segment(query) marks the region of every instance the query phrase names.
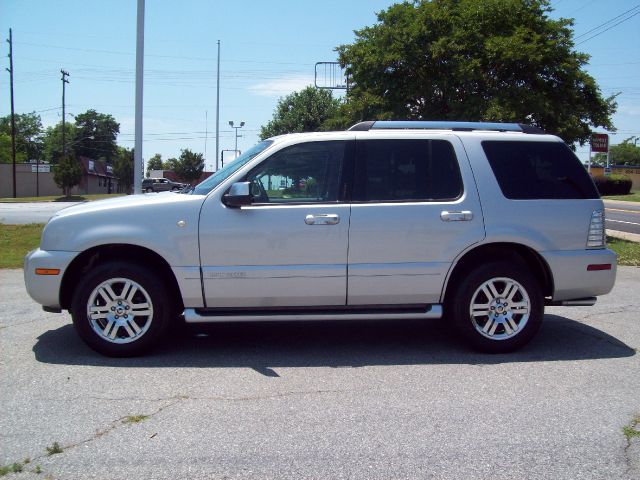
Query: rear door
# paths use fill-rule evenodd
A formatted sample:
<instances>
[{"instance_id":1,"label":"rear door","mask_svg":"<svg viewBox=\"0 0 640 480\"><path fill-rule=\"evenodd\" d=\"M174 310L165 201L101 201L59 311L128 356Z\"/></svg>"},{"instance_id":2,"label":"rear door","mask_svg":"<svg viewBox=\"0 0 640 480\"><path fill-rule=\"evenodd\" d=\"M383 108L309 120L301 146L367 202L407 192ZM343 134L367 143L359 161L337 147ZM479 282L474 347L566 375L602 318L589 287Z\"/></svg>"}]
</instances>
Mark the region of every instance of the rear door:
<instances>
[{"instance_id":1,"label":"rear door","mask_svg":"<svg viewBox=\"0 0 640 480\"><path fill-rule=\"evenodd\" d=\"M446 274L455 257L468 247L484 238L483 218L477 191L468 161L461 142L455 135L427 133L419 135L393 134L386 136L360 135L357 139L353 185L348 258L348 305L417 304L438 303Z\"/></svg>"}]
</instances>

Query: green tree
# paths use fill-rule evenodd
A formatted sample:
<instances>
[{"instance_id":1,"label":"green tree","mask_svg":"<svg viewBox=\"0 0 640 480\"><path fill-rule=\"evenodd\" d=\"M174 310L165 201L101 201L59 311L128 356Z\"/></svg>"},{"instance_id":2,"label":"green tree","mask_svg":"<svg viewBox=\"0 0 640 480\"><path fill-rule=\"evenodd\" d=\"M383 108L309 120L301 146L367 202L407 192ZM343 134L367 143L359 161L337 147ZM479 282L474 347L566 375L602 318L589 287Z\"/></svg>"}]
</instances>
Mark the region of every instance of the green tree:
<instances>
[{"instance_id":1,"label":"green tree","mask_svg":"<svg viewBox=\"0 0 640 480\"><path fill-rule=\"evenodd\" d=\"M162 168L165 170L175 171L176 166L179 160L174 157L170 157L166 162L163 162Z\"/></svg>"},{"instance_id":2,"label":"green tree","mask_svg":"<svg viewBox=\"0 0 640 480\"><path fill-rule=\"evenodd\" d=\"M64 157L60 158L54 169L54 181L63 191L63 196L69 196L71 188L72 188L79 183L82 177L82 168L72 152L70 152Z\"/></svg>"},{"instance_id":3,"label":"green tree","mask_svg":"<svg viewBox=\"0 0 640 480\"><path fill-rule=\"evenodd\" d=\"M637 137L631 137L626 139L620 144L610 146L609 151L609 159L611 165L640 165L640 147L636 145ZM591 164L597 166L602 166L606 165L606 154L598 153L594 157Z\"/></svg>"},{"instance_id":4,"label":"green tree","mask_svg":"<svg viewBox=\"0 0 640 480\"><path fill-rule=\"evenodd\" d=\"M43 129L40 116L34 112L25 114L15 114L16 138L16 158L20 157L24 160L32 160L41 159L43 147ZM0 135L7 135L11 140L11 114L0 118ZM11 155L11 149L8 154ZM11 143L8 147L11 148Z\"/></svg>"},{"instance_id":5,"label":"green tree","mask_svg":"<svg viewBox=\"0 0 640 480\"><path fill-rule=\"evenodd\" d=\"M299 92L294 92L279 100L271 120L265 125L261 127L260 138L264 139L274 136L289 133L318 131L327 129L324 125L326 121L336 115L340 103L339 99L334 99L330 90L322 90L309 86Z\"/></svg>"},{"instance_id":6,"label":"green tree","mask_svg":"<svg viewBox=\"0 0 640 480\"><path fill-rule=\"evenodd\" d=\"M3 132L0 132L0 163L13 163L12 150L12 145L11 136ZM16 151L16 163L22 163L26 161L27 157L25 153Z\"/></svg>"},{"instance_id":7,"label":"green tree","mask_svg":"<svg viewBox=\"0 0 640 480\"><path fill-rule=\"evenodd\" d=\"M551 20L548 15L551 10L548 0L417 0L394 5L378 14L378 23L355 32L356 42L337 47L340 62L346 69L350 86L347 102L341 107L337 120L344 126L360 120L381 119L500 121L531 123L560 136L569 144L588 141L593 125L612 129L611 117L616 108L614 97L604 99L595 81L583 68L590 56L574 51L572 19Z\"/></svg>"},{"instance_id":8,"label":"green tree","mask_svg":"<svg viewBox=\"0 0 640 480\"><path fill-rule=\"evenodd\" d=\"M161 156L161 154L156 153L158 154L153 155L147 162L147 168L146 172L147 176L149 176L151 171L154 170L162 170L163 168L163 164Z\"/></svg>"},{"instance_id":9,"label":"green tree","mask_svg":"<svg viewBox=\"0 0 640 480\"><path fill-rule=\"evenodd\" d=\"M113 161L118 154L118 149L116 140L120 127L112 115L99 113L91 109L86 112L75 116L76 131L73 146L75 152L77 156L83 156L95 159L103 159L110 163Z\"/></svg>"},{"instance_id":10,"label":"green tree","mask_svg":"<svg viewBox=\"0 0 640 480\"><path fill-rule=\"evenodd\" d=\"M117 152L113 166L113 170L114 176L118 178L118 182L121 189L126 193L130 193L132 187L134 182L134 150L122 147L118 147Z\"/></svg>"},{"instance_id":11,"label":"green tree","mask_svg":"<svg viewBox=\"0 0 640 480\"><path fill-rule=\"evenodd\" d=\"M202 153L195 153L188 149L183 149L173 169L177 176L186 182L190 183L200 178L201 175L204 169L204 158Z\"/></svg>"},{"instance_id":12,"label":"green tree","mask_svg":"<svg viewBox=\"0 0 640 480\"><path fill-rule=\"evenodd\" d=\"M53 164L58 163L62 156L62 124L61 122L54 126L48 127L45 131L43 138L43 158ZM67 122L65 122L65 142L67 145L67 152L71 154L74 150L72 145L76 132L75 124Z\"/></svg>"}]
</instances>

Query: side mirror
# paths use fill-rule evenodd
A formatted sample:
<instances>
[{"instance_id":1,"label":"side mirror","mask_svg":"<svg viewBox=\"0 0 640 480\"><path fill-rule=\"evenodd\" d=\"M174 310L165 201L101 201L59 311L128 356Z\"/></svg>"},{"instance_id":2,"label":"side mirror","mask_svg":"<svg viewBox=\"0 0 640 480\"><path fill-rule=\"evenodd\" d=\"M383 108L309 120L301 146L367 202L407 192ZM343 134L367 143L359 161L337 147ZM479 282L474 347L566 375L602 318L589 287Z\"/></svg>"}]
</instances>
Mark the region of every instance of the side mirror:
<instances>
[{"instance_id":1,"label":"side mirror","mask_svg":"<svg viewBox=\"0 0 640 480\"><path fill-rule=\"evenodd\" d=\"M250 189L250 182L237 182L232 185L228 192L222 198L223 203L229 207L236 208L243 206L251 205L252 201L252 197Z\"/></svg>"}]
</instances>

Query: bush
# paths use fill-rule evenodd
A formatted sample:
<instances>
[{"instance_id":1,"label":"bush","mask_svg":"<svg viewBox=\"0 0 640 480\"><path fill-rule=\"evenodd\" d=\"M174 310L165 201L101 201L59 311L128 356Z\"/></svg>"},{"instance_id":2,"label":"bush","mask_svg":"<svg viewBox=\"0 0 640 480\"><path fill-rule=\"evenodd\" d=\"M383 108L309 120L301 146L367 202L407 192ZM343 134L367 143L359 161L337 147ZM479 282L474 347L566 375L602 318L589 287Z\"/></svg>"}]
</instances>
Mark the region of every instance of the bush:
<instances>
[{"instance_id":1,"label":"bush","mask_svg":"<svg viewBox=\"0 0 640 480\"><path fill-rule=\"evenodd\" d=\"M612 175L608 176L598 176L592 177L601 196L608 195L626 195L630 193L632 185L632 181L631 178L623 175Z\"/></svg>"}]
</instances>

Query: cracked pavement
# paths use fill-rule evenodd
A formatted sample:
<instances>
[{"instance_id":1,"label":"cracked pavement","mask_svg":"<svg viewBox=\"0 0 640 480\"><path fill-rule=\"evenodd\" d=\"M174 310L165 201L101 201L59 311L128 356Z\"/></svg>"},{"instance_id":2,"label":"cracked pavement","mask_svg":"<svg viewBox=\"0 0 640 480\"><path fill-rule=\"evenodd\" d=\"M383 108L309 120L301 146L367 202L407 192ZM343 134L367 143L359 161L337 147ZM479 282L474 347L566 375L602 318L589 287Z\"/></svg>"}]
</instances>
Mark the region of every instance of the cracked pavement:
<instances>
[{"instance_id":1,"label":"cracked pavement","mask_svg":"<svg viewBox=\"0 0 640 480\"><path fill-rule=\"evenodd\" d=\"M622 430L640 414L640 268L620 267L615 292L599 299L595 307L549 308L537 339L518 353L492 356L470 352L450 335L444 321L402 321L218 325L174 339L148 357L110 360L91 351L76 336L67 314L47 314L26 296L21 270L0 270L0 373L0 467L31 458L22 473L9 473L6 478L71 479L275 478L566 479L640 479L640 436L627 440ZM46 448L58 441L64 452L48 457ZM128 416L147 415L140 423L124 422ZM38 464L43 473L32 473Z\"/></svg>"}]
</instances>

